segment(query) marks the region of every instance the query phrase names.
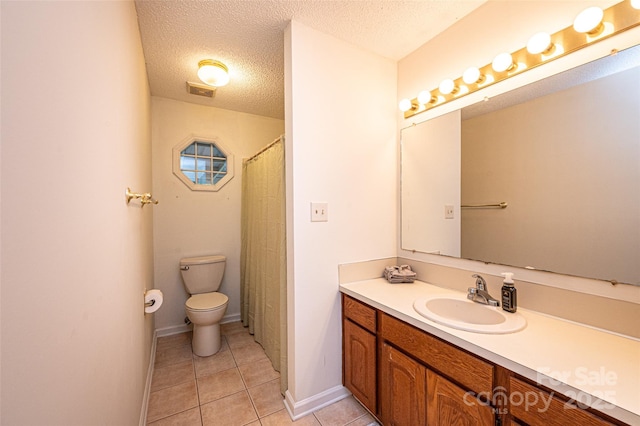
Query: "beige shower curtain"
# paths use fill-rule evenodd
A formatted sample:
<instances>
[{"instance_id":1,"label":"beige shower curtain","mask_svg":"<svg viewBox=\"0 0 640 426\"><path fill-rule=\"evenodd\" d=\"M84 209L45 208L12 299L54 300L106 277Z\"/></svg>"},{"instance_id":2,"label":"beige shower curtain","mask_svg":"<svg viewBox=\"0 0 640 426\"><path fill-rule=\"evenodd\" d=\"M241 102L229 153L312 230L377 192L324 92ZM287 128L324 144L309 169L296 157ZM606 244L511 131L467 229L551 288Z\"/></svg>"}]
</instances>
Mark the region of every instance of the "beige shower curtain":
<instances>
[{"instance_id":1,"label":"beige shower curtain","mask_svg":"<svg viewBox=\"0 0 640 426\"><path fill-rule=\"evenodd\" d=\"M241 315L243 324L248 327L257 342L261 344L274 367L281 375L281 390L283 394L287 387L286 304L286 246L284 138L280 137L266 148L251 158L243 161L242 178L241 245Z\"/></svg>"}]
</instances>

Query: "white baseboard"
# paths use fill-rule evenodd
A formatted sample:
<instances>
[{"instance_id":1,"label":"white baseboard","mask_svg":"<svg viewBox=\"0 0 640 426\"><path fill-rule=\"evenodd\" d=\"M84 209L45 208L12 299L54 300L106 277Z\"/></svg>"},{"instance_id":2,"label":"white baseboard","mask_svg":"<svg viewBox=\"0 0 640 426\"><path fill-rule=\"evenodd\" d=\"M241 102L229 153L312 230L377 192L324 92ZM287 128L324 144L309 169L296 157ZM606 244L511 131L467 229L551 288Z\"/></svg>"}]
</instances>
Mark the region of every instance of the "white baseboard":
<instances>
[{"instance_id":1,"label":"white baseboard","mask_svg":"<svg viewBox=\"0 0 640 426\"><path fill-rule=\"evenodd\" d=\"M161 337L187 332L192 330L193 326L190 324L182 324L178 325L170 326L167 327L156 329L157 337ZM222 324L240 321L241 317L239 313L224 316L220 323Z\"/></svg>"},{"instance_id":2,"label":"white baseboard","mask_svg":"<svg viewBox=\"0 0 640 426\"><path fill-rule=\"evenodd\" d=\"M240 313L235 313L237 314L231 314L224 316L222 320L221 319L221 324L222 324L241 321L241 317Z\"/></svg>"},{"instance_id":3,"label":"white baseboard","mask_svg":"<svg viewBox=\"0 0 640 426\"><path fill-rule=\"evenodd\" d=\"M157 337L161 337L187 332L192 330L192 325L183 324L179 325L172 326L156 329Z\"/></svg>"},{"instance_id":4,"label":"white baseboard","mask_svg":"<svg viewBox=\"0 0 640 426\"><path fill-rule=\"evenodd\" d=\"M347 397L352 394L343 386L339 385L313 396L300 401L294 401L288 390L285 393L284 405L293 421L294 421L322 408Z\"/></svg>"},{"instance_id":5,"label":"white baseboard","mask_svg":"<svg viewBox=\"0 0 640 426\"><path fill-rule=\"evenodd\" d=\"M155 330L152 339L152 344L150 352L149 362L145 387L143 395L139 426L145 426L147 422L147 413L151 387L155 361L157 338L158 332Z\"/></svg>"}]
</instances>

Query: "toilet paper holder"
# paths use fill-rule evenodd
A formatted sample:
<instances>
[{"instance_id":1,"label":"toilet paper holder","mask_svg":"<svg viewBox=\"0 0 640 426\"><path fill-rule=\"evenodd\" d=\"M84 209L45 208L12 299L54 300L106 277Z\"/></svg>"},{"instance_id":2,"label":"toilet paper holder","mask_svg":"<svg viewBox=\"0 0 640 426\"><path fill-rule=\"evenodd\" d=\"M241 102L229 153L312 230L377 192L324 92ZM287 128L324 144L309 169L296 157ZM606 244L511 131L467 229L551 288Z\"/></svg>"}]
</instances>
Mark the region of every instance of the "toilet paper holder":
<instances>
[{"instance_id":1,"label":"toilet paper holder","mask_svg":"<svg viewBox=\"0 0 640 426\"><path fill-rule=\"evenodd\" d=\"M152 289L148 291L145 290L144 295L144 310L145 314L151 314L155 312L162 306L163 302L163 296L161 291L156 289Z\"/></svg>"}]
</instances>

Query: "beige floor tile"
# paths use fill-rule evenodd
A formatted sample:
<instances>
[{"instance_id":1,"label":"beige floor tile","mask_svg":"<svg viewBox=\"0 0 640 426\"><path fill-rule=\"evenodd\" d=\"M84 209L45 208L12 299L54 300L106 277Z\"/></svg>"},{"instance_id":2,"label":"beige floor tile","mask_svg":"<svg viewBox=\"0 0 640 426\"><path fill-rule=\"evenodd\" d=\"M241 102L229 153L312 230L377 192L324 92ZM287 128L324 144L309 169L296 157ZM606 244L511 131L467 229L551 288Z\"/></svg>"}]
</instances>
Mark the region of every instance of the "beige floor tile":
<instances>
[{"instance_id":1,"label":"beige floor tile","mask_svg":"<svg viewBox=\"0 0 640 426\"><path fill-rule=\"evenodd\" d=\"M231 352L228 350L223 351L221 350L215 354L207 357L201 357L194 355L193 359L196 375L199 378L237 367Z\"/></svg>"},{"instance_id":2,"label":"beige floor tile","mask_svg":"<svg viewBox=\"0 0 640 426\"><path fill-rule=\"evenodd\" d=\"M198 406L198 399L195 380L154 392L150 393L147 421L151 422L179 413Z\"/></svg>"},{"instance_id":3,"label":"beige floor tile","mask_svg":"<svg viewBox=\"0 0 640 426\"><path fill-rule=\"evenodd\" d=\"M248 327L243 326L241 321L237 321L229 323L221 324L221 335L227 335L239 333L248 334Z\"/></svg>"},{"instance_id":4,"label":"beige floor tile","mask_svg":"<svg viewBox=\"0 0 640 426\"><path fill-rule=\"evenodd\" d=\"M258 343L254 342L250 342L238 347L234 347L230 342L230 348L236 363L239 366L245 364L251 363L255 363L262 360L267 359L266 355L262 347Z\"/></svg>"},{"instance_id":5,"label":"beige floor tile","mask_svg":"<svg viewBox=\"0 0 640 426\"><path fill-rule=\"evenodd\" d=\"M286 409L283 409L275 413L262 418L260 420L262 426L286 426L290 425L301 426L320 426L320 424L313 414L310 414L304 417L299 419L294 422L289 415Z\"/></svg>"},{"instance_id":6,"label":"beige floor tile","mask_svg":"<svg viewBox=\"0 0 640 426\"><path fill-rule=\"evenodd\" d=\"M154 368L151 389L152 392L169 387L195 379L193 361L188 361L183 363L170 365L158 368Z\"/></svg>"},{"instance_id":7,"label":"beige floor tile","mask_svg":"<svg viewBox=\"0 0 640 426\"><path fill-rule=\"evenodd\" d=\"M200 378L197 381L199 400L201 405L227 396L245 390L244 384L237 368L234 368Z\"/></svg>"},{"instance_id":8,"label":"beige floor tile","mask_svg":"<svg viewBox=\"0 0 640 426\"><path fill-rule=\"evenodd\" d=\"M254 363L239 365L239 370L245 383L247 388L250 388L269 381L276 379L280 377L280 373L274 369L269 359L264 359Z\"/></svg>"},{"instance_id":9,"label":"beige floor tile","mask_svg":"<svg viewBox=\"0 0 640 426\"><path fill-rule=\"evenodd\" d=\"M149 426L202 426L201 420L200 409L201 408L197 407L171 416L170 416L152 423L148 423Z\"/></svg>"},{"instance_id":10,"label":"beige floor tile","mask_svg":"<svg viewBox=\"0 0 640 426\"><path fill-rule=\"evenodd\" d=\"M155 368L164 367L164 366L182 363L191 360L193 356L191 346L189 343L188 345L174 346L170 346L156 351Z\"/></svg>"},{"instance_id":11,"label":"beige floor tile","mask_svg":"<svg viewBox=\"0 0 640 426\"><path fill-rule=\"evenodd\" d=\"M348 424L347 426L379 426L375 418L368 413L364 414L366 415L360 417L354 421Z\"/></svg>"},{"instance_id":12,"label":"beige floor tile","mask_svg":"<svg viewBox=\"0 0 640 426\"><path fill-rule=\"evenodd\" d=\"M280 380L278 379L247 389L257 412L259 417L261 418L279 411L284 407L283 398L280 392Z\"/></svg>"},{"instance_id":13,"label":"beige floor tile","mask_svg":"<svg viewBox=\"0 0 640 426\"><path fill-rule=\"evenodd\" d=\"M322 426L343 426L352 422L367 413L365 409L351 396L314 412L314 414Z\"/></svg>"},{"instance_id":14,"label":"beige floor tile","mask_svg":"<svg viewBox=\"0 0 640 426\"><path fill-rule=\"evenodd\" d=\"M192 337L192 332L185 332L183 333L175 334L167 336L158 337L156 344L156 349L164 349L168 347L175 346L179 346L190 345Z\"/></svg>"},{"instance_id":15,"label":"beige floor tile","mask_svg":"<svg viewBox=\"0 0 640 426\"><path fill-rule=\"evenodd\" d=\"M224 336L227 341L229 346L232 350L250 344L255 343L254 337L246 332L226 335Z\"/></svg>"},{"instance_id":16,"label":"beige floor tile","mask_svg":"<svg viewBox=\"0 0 640 426\"><path fill-rule=\"evenodd\" d=\"M211 402L207 404L201 405L201 409L203 426L237 426L246 425L258 419L248 394L245 390L237 393L221 399Z\"/></svg>"}]
</instances>

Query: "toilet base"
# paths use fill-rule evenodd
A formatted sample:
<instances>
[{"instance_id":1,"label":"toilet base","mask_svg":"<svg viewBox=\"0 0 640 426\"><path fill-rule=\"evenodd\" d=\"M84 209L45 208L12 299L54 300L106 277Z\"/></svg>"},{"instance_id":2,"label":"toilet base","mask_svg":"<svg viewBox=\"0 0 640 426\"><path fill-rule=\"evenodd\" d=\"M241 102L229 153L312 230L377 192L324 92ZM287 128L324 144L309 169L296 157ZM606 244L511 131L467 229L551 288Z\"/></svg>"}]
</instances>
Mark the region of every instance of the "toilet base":
<instances>
[{"instance_id":1,"label":"toilet base","mask_svg":"<svg viewBox=\"0 0 640 426\"><path fill-rule=\"evenodd\" d=\"M220 330L220 326L217 322L216 324L201 326L194 324L193 330L192 347L194 354L201 357L211 356L219 351L221 345Z\"/></svg>"}]
</instances>

